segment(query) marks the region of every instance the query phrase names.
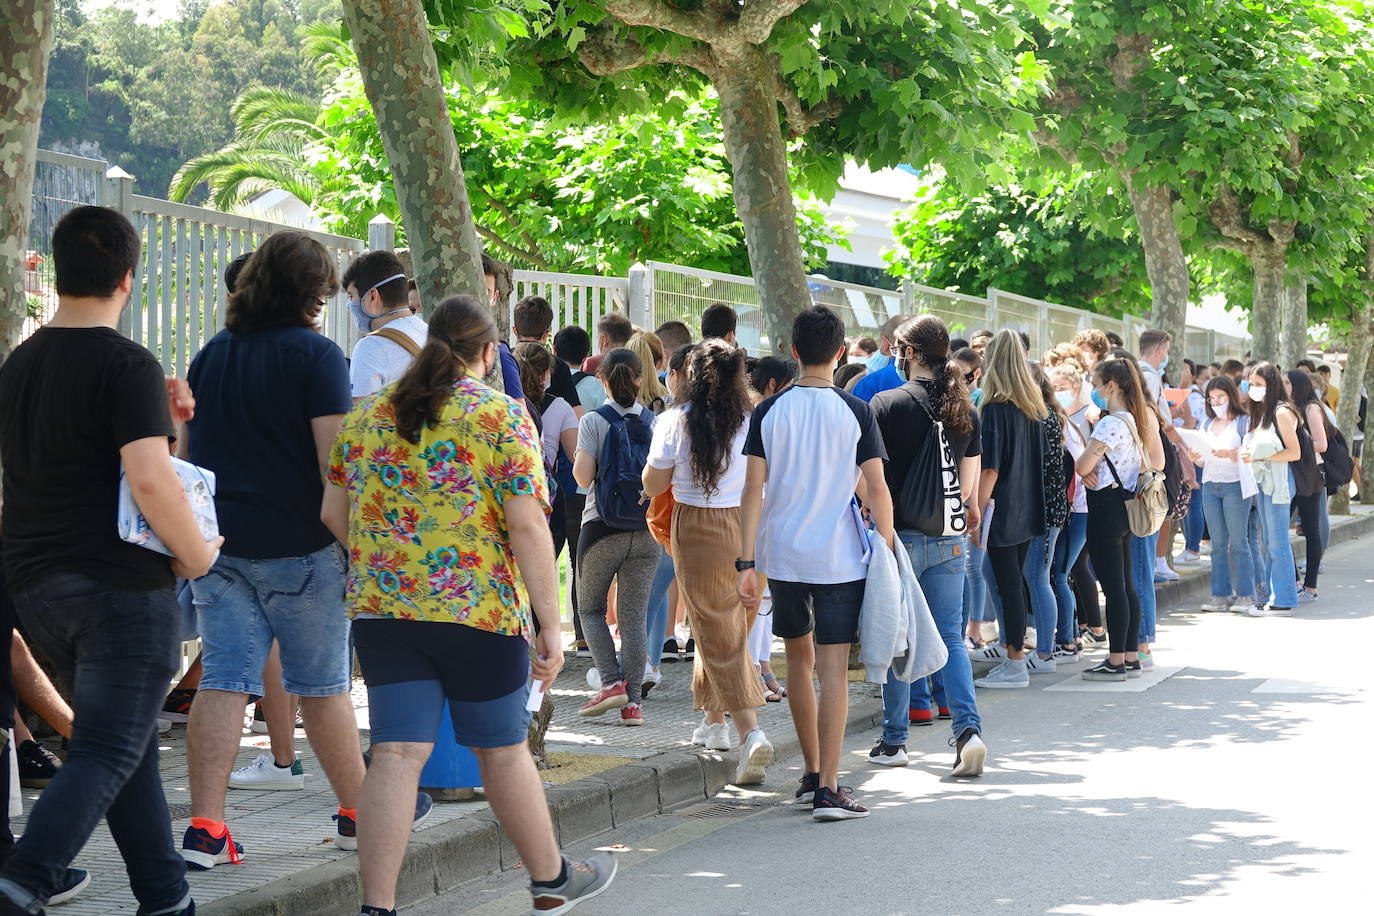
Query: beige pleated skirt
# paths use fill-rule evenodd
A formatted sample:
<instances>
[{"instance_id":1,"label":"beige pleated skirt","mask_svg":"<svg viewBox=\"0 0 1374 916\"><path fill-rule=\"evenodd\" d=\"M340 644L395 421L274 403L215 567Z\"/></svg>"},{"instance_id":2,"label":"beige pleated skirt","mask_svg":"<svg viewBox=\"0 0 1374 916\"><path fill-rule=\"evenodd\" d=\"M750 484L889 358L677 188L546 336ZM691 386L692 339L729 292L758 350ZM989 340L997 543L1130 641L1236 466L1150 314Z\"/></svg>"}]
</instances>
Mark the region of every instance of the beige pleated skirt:
<instances>
[{"instance_id":1,"label":"beige pleated skirt","mask_svg":"<svg viewBox=\"0 0 1374 916\"><path fill-rule=\"evenodd\" d=\"M722 712L759 707L765 703L757 670L749 657L747 642L755 613L744 610L736 590L738 577L733 564L740 541L740 510L736 508L701 508L678 503L673 511L671 544L678 586L685 602L696 649L692 686L695 710Z\"/></svg>"}]
</instances>

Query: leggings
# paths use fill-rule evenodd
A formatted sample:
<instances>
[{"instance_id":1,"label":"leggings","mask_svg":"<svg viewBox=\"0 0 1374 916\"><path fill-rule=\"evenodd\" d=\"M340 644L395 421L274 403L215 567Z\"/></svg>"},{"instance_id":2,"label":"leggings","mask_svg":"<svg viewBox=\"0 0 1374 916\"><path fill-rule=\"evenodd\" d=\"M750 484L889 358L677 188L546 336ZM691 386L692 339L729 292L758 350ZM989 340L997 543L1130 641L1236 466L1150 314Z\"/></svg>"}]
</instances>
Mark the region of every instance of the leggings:
<instances>
[{"instance_id":1,"label":"leggings","mask_svg":"<svg viewBox=\"0 0 1374 916\"><path fill-rule=\"evenodd\" d=\"M583 630L604 688L624 679L631 702L638 702L647 657L647 630L646 621L650 587L662 550L647 530L613 532L597 521L582 527L577 578L578 612L583 624ZM615 647L607 622L607 595L613 579L617 584L618 624L621 641L621 665L617 665Z\"/></svg>"},{"instance_id":2,"label":"leggings","mask_svg":"<svg viewBox=\"0 0 1374 916\"><path fill-rule=\"evenodd\" d=\"M1319 572L1324 552L1319 503L1327 499L1324 489L1308 497L1293 496L1292 502L1302 524L1306 548L1306 570L1304 576L1304 586L1309 589L1316 590Z\"/></svg>"},{"instance_id":3,"label":"leggings","mask_svg":"<svg viewBox=\"0 0 1374 916\"><path fill-rule=\"evenodd\" d=\"M1133 652L1137 648L1141 614L1139 598L1132 586L1132 540L1124 500L1116 489L1088 491L1088 550L1105 598L1109 653Z\"/></svg>"},{"instance_id":4,"label":"leggings","mask_svg":"<svg viewBox=\"0 0 1374 916\"><path fill-rule=\"evenodd\" d=\"M1091 565L1089 551L1085 549L1081 551L1071 570L1071 583L1073 587L1078 624L1092 628L1103 627L1102 611L1099 599L1097 581Z\"/></svg>"},{"instance_id":5,"label":"leggings","mask_svg":"<svg viewBox=\"0 0 1374 916\"><path fill-rule=\"evenodd\" d=\"M988 546L987 557L992 568L995 584L1002 601L1004 620L1002 643L1019 652L1024 647L1027 622L1027 588L1023 570L1030 545L1030 540L1018 544L1006 546ZM1045 639L1038 635L1037 639Z\"/></svg>"}]
</instances>

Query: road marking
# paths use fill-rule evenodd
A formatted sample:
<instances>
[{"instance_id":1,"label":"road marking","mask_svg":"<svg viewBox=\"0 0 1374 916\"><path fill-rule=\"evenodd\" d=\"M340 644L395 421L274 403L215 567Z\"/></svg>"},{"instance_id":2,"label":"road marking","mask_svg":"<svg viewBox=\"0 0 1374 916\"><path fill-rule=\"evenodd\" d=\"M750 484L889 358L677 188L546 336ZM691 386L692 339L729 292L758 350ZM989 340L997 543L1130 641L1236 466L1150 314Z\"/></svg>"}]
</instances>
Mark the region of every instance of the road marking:
<instances>
[{"instance_id":1,"label":"road marking","mask_svg":"<svg viewBox=\"0 0 1374 916\"><path fill-rule=\"evenodd\" d=\"M1124 682L1105 682L1084 680L1078 673L1043 689L1047 691L1064 692L1105 692L1110 693L1143 692L1157 685L1182 670L1183 666L1157 666L1150 671L1143 673L1141 677L1129 679Z\"/></svg>"}]
</instances>

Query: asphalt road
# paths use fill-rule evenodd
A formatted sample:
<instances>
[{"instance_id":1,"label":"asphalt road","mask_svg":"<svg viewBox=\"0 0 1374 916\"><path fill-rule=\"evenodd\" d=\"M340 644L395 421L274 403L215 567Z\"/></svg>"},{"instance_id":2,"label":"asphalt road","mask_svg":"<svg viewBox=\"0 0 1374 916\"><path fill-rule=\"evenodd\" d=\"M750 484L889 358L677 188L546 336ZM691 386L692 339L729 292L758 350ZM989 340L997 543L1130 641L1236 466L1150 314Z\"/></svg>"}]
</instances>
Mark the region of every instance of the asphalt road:
<instances>
[{"instance_id":1,"label":"asphalt road","mask_svg":"<svg viewBox=\"0 0 1374 916\"><path fill-rule=\"evenodd\" d=\"M791 802L800 758L775 763L763 792L728 791L713 802L631 824L570 852L613 846L621 869L613 888L576 909L581 914L1038 914L1156 913L1190 903L1197 914L1374 913L1367 882L1374 869L1374 795L1369 780L1374 718L1368 648L1374 640L1374 539L1340 545L1328 557L1319 600L1289 619L1255 619L1177 609L1162 620L1155 678L1115 685L1082 683L1074 668L1034 679L1028 691L978 691L991 765L981 779L953 780L946 724L913 730L910 767L886 770L865 763L876 733L848 737L845 780L874 811L866 820L814 824L806 807ZM405 912L410 916L529 913L526 876L518 870L470 884Z\"/></svg>"}]
</instances>

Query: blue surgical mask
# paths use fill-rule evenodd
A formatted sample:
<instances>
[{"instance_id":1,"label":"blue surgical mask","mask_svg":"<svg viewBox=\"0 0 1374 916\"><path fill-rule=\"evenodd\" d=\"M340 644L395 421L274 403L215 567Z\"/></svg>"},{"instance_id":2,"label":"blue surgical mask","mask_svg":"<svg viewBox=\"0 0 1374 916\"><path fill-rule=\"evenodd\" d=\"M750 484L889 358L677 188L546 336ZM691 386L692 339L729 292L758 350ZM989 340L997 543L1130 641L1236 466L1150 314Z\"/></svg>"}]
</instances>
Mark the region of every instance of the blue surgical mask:
<instances>
[{"instance_id":1,"label":"blue surgical mask","mask_svg":"<svg viewBox=\"0 0 1374 916\"><path fill-rule=\"evenodd\" d=\"M865 366L869 374L875 373L885 368L893 359L889 356L884 355L880 352L876 352L865 360Z\"/></svg>"},{"instance_id":2,"label":"blue surgical mask","mask_svg":"<svg viewBox=\"0 0 1374 916\"><path fill-rule=\"evenodd\" d=\"M1069 391L1056 391L1055 396L1062 408L1066 411L1071 407L1075 399L1075 395Z\"/></svg>"},{"instance_id":3,"label":"blue surgical mask","mask_svg":"<svg viewBox=\"0 0 1374 916\"><path fill-rule=\"evenodd\" d=\"M1240 382L1240 392L1244 393L1248 392L1249 386L1248 380Z\"/></svg>"},{"instance_id":4,"label":"blue surgical mask","mask_svg":"<svg viewBox=\"0 0 1374 916\"><path fill-rule=\"evenodd\" d=\"M1170 360L1168 355L1166 354L1162 360L1160 366L1161 371L1167 369Z\"/></svg>"},{"instance_id":5,"label":"blue surgical mask","mask_svg":"<svg viewBox=\"0 0 1374 916\"><path fill-rule=\"evenodd\" d=\"M1096 406L1102 411L1107 412L1111 409L1107 400L1097 389L1093 389L1091 393L1091 399Z\"/></svg>"},{"instance_id":6,"label":"blue surgical mask","mask_svg":"<svg viewBox=\"0 0 1374 916\"><path fill-rule=\"evenodd\" d=\"M363 309L363 303L369 294L381 286L396 280L405 278L405 274L396 274L379 282L362 294L358 300L349 300L349 306L358 330L363 333L369 333L372 329L372 321L401 312L410 312L409 306L394 309L377 316L370 315Z\"/></svg>"}]
</instances>

